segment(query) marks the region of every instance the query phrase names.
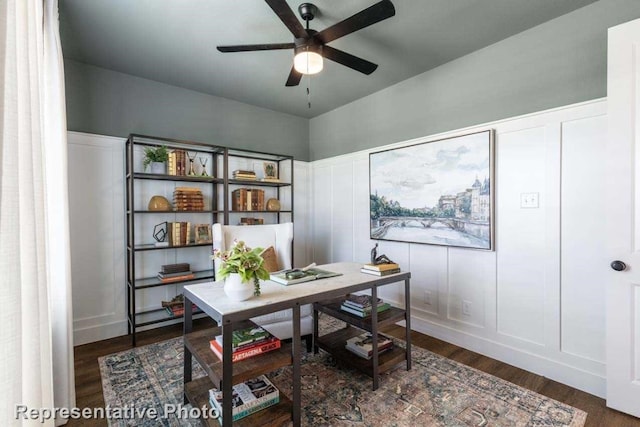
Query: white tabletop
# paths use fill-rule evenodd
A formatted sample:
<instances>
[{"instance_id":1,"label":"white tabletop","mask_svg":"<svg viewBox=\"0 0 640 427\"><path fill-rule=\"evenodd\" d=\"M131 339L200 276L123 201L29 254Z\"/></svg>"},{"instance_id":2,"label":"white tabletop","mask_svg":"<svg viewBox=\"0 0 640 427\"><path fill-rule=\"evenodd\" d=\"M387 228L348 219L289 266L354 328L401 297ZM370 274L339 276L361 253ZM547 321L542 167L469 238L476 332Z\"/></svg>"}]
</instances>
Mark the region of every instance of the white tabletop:
<instances>
[{"instance_id":1,"label":"white tabletop","mask_svg":"<svg viewBox=\"0 0 640 427\"><path fill-rule=\"evenodd\" d=\"M297 304L305 304L318 301L336 296L341 292L352 292L368 288L375 285L379 285L402 281L410 277L410 273L406 272L380 277L361 273L362 263L335 263L318 266L318 268L343 274L335 277L315 280L287 286L271 281L265 281L260 284L261 295L241 302L231 301L224 292L223 281L202 283L184 286L184 295L211 317L220 323L245 319L287 308L291 308Z\"/></svg>"}]
</instances>

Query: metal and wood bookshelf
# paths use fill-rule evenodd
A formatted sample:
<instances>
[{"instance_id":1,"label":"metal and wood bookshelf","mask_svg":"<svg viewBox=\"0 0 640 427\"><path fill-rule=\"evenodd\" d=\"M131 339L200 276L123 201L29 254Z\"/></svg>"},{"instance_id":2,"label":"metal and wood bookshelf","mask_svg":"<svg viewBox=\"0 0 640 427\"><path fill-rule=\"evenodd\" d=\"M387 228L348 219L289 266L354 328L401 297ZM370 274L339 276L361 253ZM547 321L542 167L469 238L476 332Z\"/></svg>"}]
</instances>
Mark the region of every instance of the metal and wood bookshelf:
<instances>
[{"instance_id":1,"label":"metal and wood bookshelf","mask_svg":"<svg viewBox=\"0 0 640 427\"><path fill-rule=\"evenodd\" d=\"M194 271L194 277L188 280L164 282L153 276L144 277L143 268L138 267L137 257L143 257L147 251L171 251L177 259L177 252L189 248L197 248L197 260L201 264L211 256L212 243L189 243L179 246L156 246L147 233L140 233L140 222L147 218L161 218L160 223L172 219L176 221L187 218L197 218L198 223L218 223L227 224L236 223L241 214L259 214L266 217L265 223L279 223L283 221L293 221L293 157L250 150L244 150L197 142L135 134L130 134L125 145L125 184L126 200L125 205L126 227L126 296L128 332L132 337L132 344L136 346L136 332L141 328L183 319L181 315L169 315L158 301L157 306L144 309L137 308L138 293L162 286L181 286L185 284L216 280L213 261L208 260L209 267ZM189 210L155 211L146 209L148 201L136 190L137 182L166 184L171 182L177 185L197 185L202 188L204 196L210 200L202 210ZM205 156L208 160L207 176L156 174L144 172L141 167L145 147L154 147L165 146L170 150L183 150L196 156ZM275 211L265 210L231 211L231 193L234 189L243 187L269 189L279 201L286 193L281 190L288 188L286 208ZM278 180L284 167L290 175L278 182L255 180L239 180L231 178L234 167L245 168L252 163L271 162L277 164Z\"/></svg>"}]
</instances>

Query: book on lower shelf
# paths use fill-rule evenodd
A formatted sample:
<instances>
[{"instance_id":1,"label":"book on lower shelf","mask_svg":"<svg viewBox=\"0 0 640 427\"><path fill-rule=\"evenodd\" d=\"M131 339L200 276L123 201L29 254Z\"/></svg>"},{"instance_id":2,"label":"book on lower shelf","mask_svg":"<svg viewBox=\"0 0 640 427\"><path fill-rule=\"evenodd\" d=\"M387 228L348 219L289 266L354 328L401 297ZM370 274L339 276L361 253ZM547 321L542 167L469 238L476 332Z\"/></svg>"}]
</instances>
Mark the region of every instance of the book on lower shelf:
<instances>
[{"instance_id":1,"label":"book on lower shelf","mask_svg":"<svg viewBox=\"0 0 640 427\"><path fill-rule=\"evenodd\" d=\"M386 270L380 271L372 270L364 268L361 268L361 272L367 274L369 274L379 276L385 276L393 274L399 273L401 272L400 268Z\"/></svg>"},{"instance_id":2,"label":"book on lower shelf","mask_svg":"<svg viewBox=\"0 0 640 427\"><path fill-rule=\"evenodd\" d=\"M187 272L172 273L166 274L162 272L158 273L157 277L161 282L166 283L193 279L195 277L192 271L185 271Z\"/></svg>"},{"instance_id":3,"label":"book on lower shelf","mask_svg":"<svg viewBox=\"0 0 640 427\"><path fill-rule=\"evenodd\" d=\"M233 386L232 399L232 410L233 422L240 419L279 403L279 391L268 379L264 374L256 378L251 379ZM218 419L222 423L222 392L214 388L209 391L209 401L212 407L217 410L220 415Z\"/></svg>"},{"instance_id":4,"label":"book on lower shelf","mask_svg":"<svg viewBox=\"0 0 640 427\"><path fill-rule=\"evenodd\" d=\"M372 312L372 307L361 308L355 307L352 305L348 304L348 301L346 301L340 306L341 310L362 318L370 317ZM377 312L381 313L390 309L392 305L383 302L378 304L377 308Z\"/></svg>"},{"instance_id":5,"label":"book on lower shelf","mask_svg":"<svg viewBox=\"0 0 640 427\"><path fill-rule=\"evenodd\" d=\"M232 348L236 349L247 345L254 344L265 340L273 336L268 331L256 325L252 327L235 330L232 333ZM222 335L218 335L214 338L222 347Z\"/></svg>"},{"instance_id":6,"label":"book on lower shelf","mask_svg":"<svg viewBox=\"0 0 640 427\"><path fill-rule=\"evenodd\" d=\"M272 351L279 349L281 346L281 342L276 336L272 336L264 340L259 341L255 343L244 345L233 349L232 354L232 362L236 362L260 355ZM210 341L210 348L219 359L223 361L223 351L221 341L215 339Z\"/></svg>"},{"instance_id":7,"label":"book on lower shelf","mask_svg":"<svg viewBox=\"0 0 640 427\"><path fill-rule=\"evenodd\" d=\"M177 304L169 306L164 306L165 310L170 316L175 317L183 316L184 314L184 304ZM196 312L199 308L194 304L192 304L192 312Z\"/></svg>"},{"instance_id":8,"label":"book on lower shelf","mask_svg":"<svg viewBox=\"0 0 640 427\"><path fill-rule=\"evenodd\" d=\"M345 298L344 303L351 306L355 308L362 309L372 306L373 301L371 295L352 294L348 294ZM383 304L383 300L381 298L377 298L377 305Z\"/></svg>"},{"instance_id":9,"label":"book on lower shelf","mask_svg":"<svg viewBox=\"0 0 640 427\"><path fill-rule=\"evenodd\" d=\"M367 359L371 359L373 354L372 334L368 332L365 332L357 336L351 338L346 341L345 348L358 356ZM393 348L393 341L388 337L378 333L378 354Z\"/></svg>"}]
</instances>

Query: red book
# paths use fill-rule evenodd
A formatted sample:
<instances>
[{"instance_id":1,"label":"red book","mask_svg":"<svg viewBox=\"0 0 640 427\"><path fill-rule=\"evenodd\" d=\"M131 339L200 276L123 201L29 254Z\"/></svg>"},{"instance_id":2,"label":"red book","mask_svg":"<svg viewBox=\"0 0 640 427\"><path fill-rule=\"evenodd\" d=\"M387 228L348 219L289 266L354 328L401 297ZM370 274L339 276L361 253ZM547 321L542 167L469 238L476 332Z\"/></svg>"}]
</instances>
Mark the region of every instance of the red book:
<instances>
[{"instance_id":1,"label":"red book","mask_svg":"<svg viewBox=\"0 0 640 427\"><path fill-rule=\"evenodd\" d=\"M232 362L237 362L243 360L271 351L275 350L281 347L281 343L278 338L272 336L266 340L244 347L239 348L238 350L232 353ZM210 349L216 354L221 361L222 359L222 349L219 343L215 339L210 341Z\"/></svg>"}]
</instances>

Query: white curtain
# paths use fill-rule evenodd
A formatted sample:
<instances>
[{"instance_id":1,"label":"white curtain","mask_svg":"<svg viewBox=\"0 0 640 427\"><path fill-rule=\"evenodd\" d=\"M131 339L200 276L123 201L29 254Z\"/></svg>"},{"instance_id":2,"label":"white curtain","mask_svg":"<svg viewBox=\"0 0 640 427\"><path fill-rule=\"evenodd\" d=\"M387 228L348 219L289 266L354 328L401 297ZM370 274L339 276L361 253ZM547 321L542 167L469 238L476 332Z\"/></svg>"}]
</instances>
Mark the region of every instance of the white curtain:
<instances>
[{"instance_id":1,"label":"white curtain","mask_svg":"<svg viewBox=\"0 0 640 427\"><path fill-rule=\"evenodd\" d=\"M25 405L30 408L75 407L73 360L67 177L66 125L62 56L59 37L57 0L0 0L0 73L4 82L0 94L0 388L0 425L35 425L33 421L16 420L16 405ZM43 425L54 425L54 420L49 419ZM56 420L56 424L63 424L65 420Z\"/></svg>"}]
</instances>

